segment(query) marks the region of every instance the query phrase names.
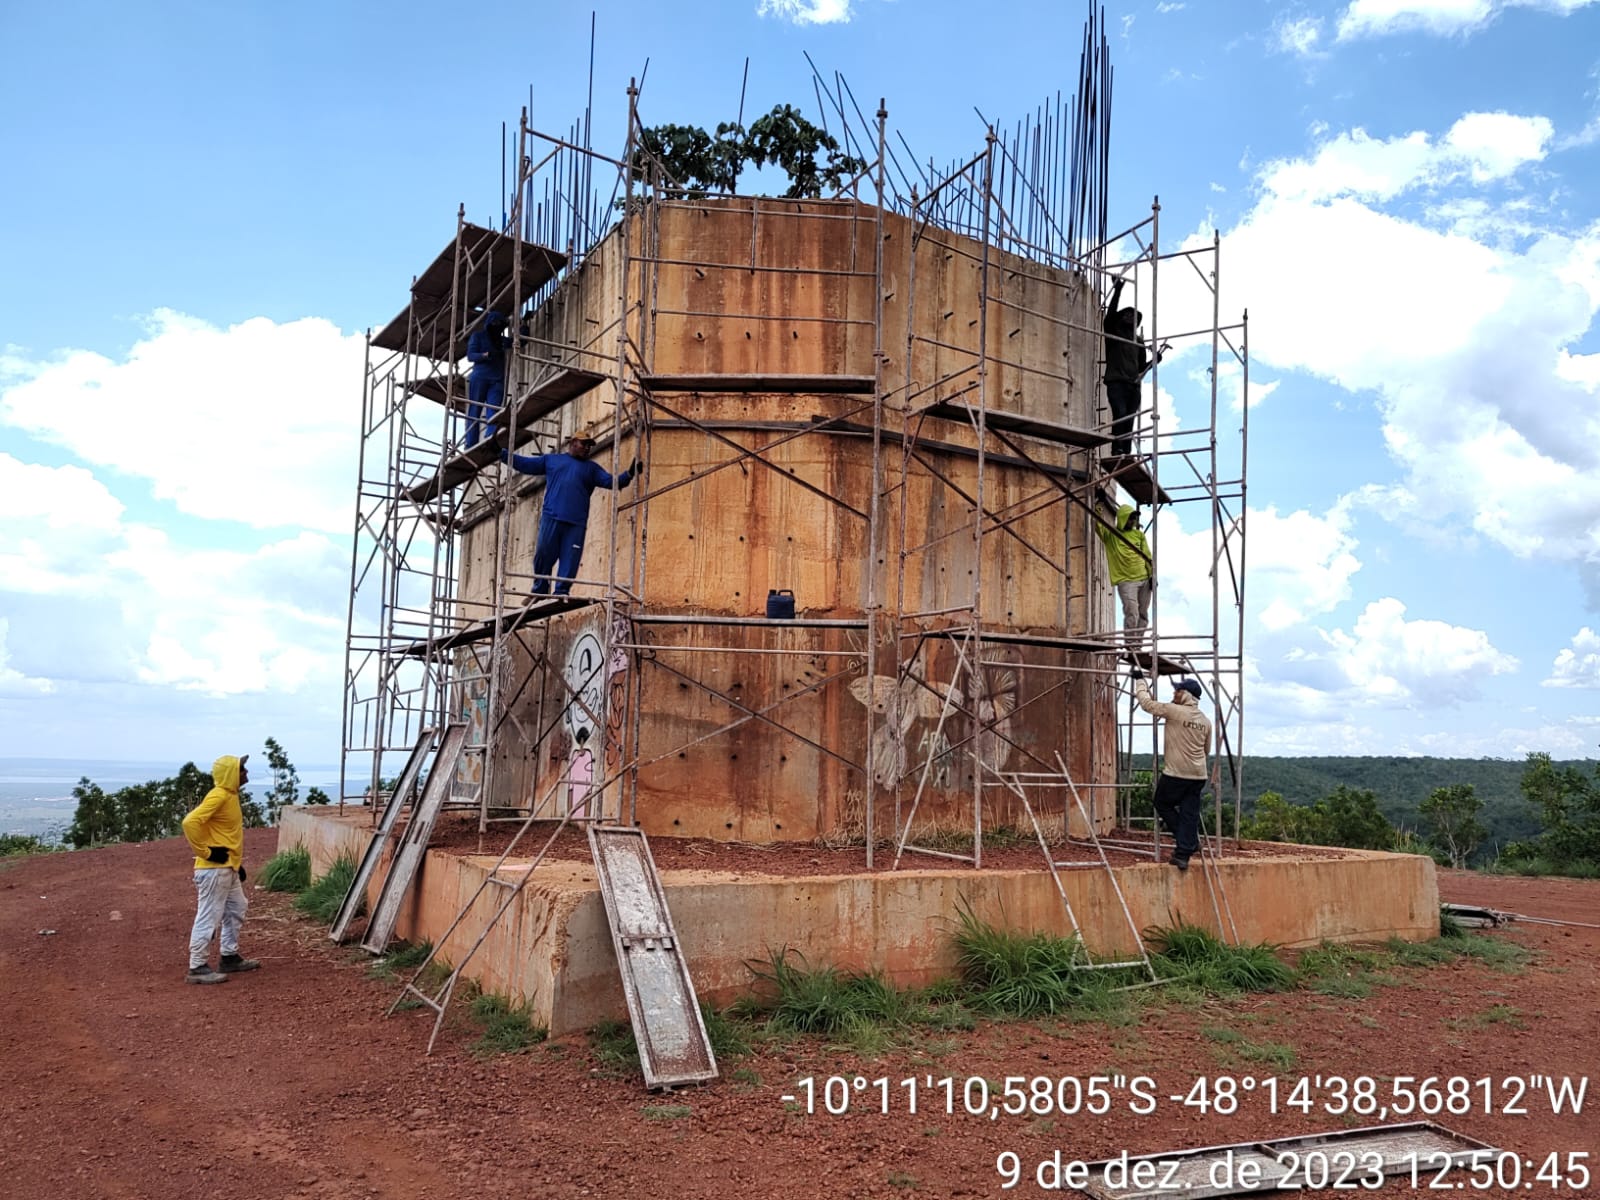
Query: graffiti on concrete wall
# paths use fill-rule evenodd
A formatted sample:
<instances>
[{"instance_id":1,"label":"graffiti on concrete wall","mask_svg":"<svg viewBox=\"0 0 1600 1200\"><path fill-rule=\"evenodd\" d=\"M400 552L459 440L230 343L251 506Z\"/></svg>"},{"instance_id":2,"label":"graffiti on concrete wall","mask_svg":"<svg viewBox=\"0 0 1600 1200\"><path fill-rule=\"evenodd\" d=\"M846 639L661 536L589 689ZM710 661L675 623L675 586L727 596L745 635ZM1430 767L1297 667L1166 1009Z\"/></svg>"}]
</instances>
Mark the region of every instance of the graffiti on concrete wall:
<instances>
[{"instance_id":1,"label":"graffiti on concrete wall","mask_svg":"<svg viewBox=\"0 0 1600 1200\"><path fill-rule=\"evenodd\" d=\"M876 716L868 750L868 768L878 789L893 790L904 780L914 784L926 774L928 787L947 788L956 783L956 763L982 764L994 772L1008 769L1014 743L1013 716L1018 707L1019 673L1013 652L997 647L981 668L959 670L956 678L942 682L922 676L915 662L897 677L889 675L861 676L849 682L850 695Z\"/></svg>"}]
</instances>

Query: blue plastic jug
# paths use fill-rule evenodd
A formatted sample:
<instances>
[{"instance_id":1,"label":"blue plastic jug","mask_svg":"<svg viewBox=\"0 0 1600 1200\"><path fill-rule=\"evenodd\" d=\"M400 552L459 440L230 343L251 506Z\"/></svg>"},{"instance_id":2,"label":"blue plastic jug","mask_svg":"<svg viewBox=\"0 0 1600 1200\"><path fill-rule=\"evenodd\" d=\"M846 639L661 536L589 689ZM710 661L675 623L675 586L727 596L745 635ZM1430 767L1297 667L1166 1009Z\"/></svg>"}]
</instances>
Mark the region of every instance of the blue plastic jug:
<instances>
[{"instance_id":1,"label":"blue plastic jug","mask_svg":"<svg viewBox=\"0 0 1600 1200\"><path fill-rule=\"evenodd\" d=\"M794 620L796 613L796 605L793 591L786 589L769 590L766 607L766 618L773 620Z\"/></svg>"}]
</instances>

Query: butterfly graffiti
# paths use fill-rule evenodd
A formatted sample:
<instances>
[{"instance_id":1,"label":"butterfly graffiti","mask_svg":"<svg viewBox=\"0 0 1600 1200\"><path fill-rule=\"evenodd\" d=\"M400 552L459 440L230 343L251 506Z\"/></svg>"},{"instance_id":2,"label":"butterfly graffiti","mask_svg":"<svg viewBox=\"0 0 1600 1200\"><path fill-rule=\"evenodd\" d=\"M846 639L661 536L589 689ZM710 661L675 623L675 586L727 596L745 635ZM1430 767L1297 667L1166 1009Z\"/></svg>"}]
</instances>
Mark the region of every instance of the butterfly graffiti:
<instances>
[{"instance_id":1,"label":"butterfly graffiti","mask_svg":"<svg viewBox=\"0 0 1600 1200\"><path fill-rule=\"evenodd\" d=\"M1011 719L1018 706L1018 672L1013 666L987 664L975 672L968 670L960 682L924 683L910 676L876 675L859 677L848 684L851 695L883 720L875 722L868 749L868 769L877 787L893 791L908 774L908 736L919 721L930 723L918 743L919 761L910 765L917 776L927 764L930 782L939 787L948 784L953 746L997 771L1005 768L1011 749Z\"/></svg>"}]
</instances>

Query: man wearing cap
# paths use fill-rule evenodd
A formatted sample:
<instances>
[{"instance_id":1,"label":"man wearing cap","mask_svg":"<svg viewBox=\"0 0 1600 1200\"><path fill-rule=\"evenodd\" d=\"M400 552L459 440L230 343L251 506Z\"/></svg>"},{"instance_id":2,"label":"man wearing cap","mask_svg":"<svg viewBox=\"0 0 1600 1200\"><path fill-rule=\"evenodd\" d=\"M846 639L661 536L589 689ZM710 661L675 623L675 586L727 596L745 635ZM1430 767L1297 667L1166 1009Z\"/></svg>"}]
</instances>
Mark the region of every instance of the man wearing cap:
<instances>
[{"instance_id":1,"label":"man wearing cap","mask_svg":"<svg viewBox=\"0 0 1600 1200\"><path fill-rule=\"evenodd\" d=\"M243 863L243 818L239 790L248 780L247 755L238 758L228 755L217 758L213 766L214 786L182 822L183 832L194 852L194 883L197 894L197 911L190 938L187 983L212 984L225 982L228 974L256 970L261 964L239 954L239 933L249 905L242 886L247 876ZM220 959L216 971L208 965L209 945L221 925Z\"/></svg>"},{"instance_id":2,"label":"man wearing cap","mask_svg":"<svg viewBox=\"0 0 1600 1200\"><path fill-rule=\"evenodd\" d=\"M502 453L502 459L519 472L547 477L533 564L533 594L568 595L581 563L591 496L593 489L628 487L643 467L636 457L629 469L614 477L591 460L595 438L586 430L569 438L566 452L532 456ZM552 589L550 573L553 566L558 570Z\"/></svg>"},{"instance_id":3,"label":"man wearing cap","mask_svg":"<svg viewBox=\"0 0 1600 1200\"><path fill-rule=\"evenodd\" d=\"M1198 707L1202 689L1195 679L1181 679L1175 684L1172 703L1154 701L1140 669L1134 666L1130 673L1135 682L1135 697L1141 709L1165 721L1164 765L1154 793L1154 808L1176 844L1169 861L1180 870L1187 870L1190 858L1200 850L1199 832L1201 795L1208 777L1207 754L1212 734L1212 722Z\"/></svg>"}]
</instances>

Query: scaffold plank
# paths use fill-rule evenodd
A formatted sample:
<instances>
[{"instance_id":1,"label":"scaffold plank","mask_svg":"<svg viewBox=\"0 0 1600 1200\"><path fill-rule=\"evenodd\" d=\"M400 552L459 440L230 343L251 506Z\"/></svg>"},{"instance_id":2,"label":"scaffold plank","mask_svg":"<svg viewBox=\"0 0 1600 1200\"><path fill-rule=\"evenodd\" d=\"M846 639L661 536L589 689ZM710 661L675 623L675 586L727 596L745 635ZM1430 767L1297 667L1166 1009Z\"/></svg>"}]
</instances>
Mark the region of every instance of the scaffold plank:
<instances>
[{"instance_id":1,"label":"scaffold plank","mask_svg":"<svg viewBox=\"0 0 1600 1200\"><path fill-rule=\"evenodd\" d=\"M653 392L771 393L793 394L871 394L877 383L872 375L766 374L654 374L640 377L643 386Z\"/></svg>"},{"instance_id":2,"label":"scaffold plank","mask_svg":"<svg viewBox=\"0 0 1600 1200\"><path fill-rule=\"evenodd\" d=\"M521 607L494 618L479 621L453 633L430 640L418 640L407 645L399 652L402 657L420 658L491 638L497 625L503 635L527 624L552 616L597 603L593 598L562 595L541 597Z\"/></svg>"},{"instance_id":3,"label":"scaffold plank","mask_svg":"<svg viewBox=\"0 0 1600 1200\"><path fill-rule=\"evenodd\" d=\"M982 630L976 636L981 642L1044 648L1052 648L1085 653L1114 655L1121 661L1135 663L1145 670L1151 670L1151 656L1147 651L1131 652L1120 642L1083 637L1036 634L1017 631L1000 631ZM915 636L934 638L966 638L970 631L969 626L959 625L943 629L917 630ZM1160 675L1186 675L1190 673L1184 663L1165 655L1157 655Z\"/></svg>"},{"instance_id":4,"label":"scaffold plank","mask_svg":"<svg viewBox=\"0 0 1600 1200\"><path fill-rule=\"evenodd\" d=\"M1148 506L1156 503L1171 504L1172 499L1165 489L1158 489L1146 463L1147 459L1131 456L1107 456L1101 460L1108 478L1112 479L1139 504Z\"/></svg>"},{"instance_id":5,"label":"scaffold plank","mask_svg":"<svg viewBox=\"0 0 1600 1200\"><path fill-rule=\"evenodd\" d=\"M449 389L448 407L456 411L465 411L468 402L467 379L457 374L446 377L434 376L409 382L405 386L407 392L443 405L447 403L446 389Z\"/></svg>"},{"instance_id":6,"label":"scaffold plank","mask_svg":"<svg viewBox=\"0 0 1600 1200\"><path fill-rule=\"evenodd\" d=\"M645 833L637 828L590 825L588 835L646 1085L651 1090L716 1079L718 1071L689 971Z\"/></svg>"},{"instance_id":7,"label":"scaffold plank","mask_svg":"<svg viewBox=\"0 0 1600 1200\"><path fill-rule=\"evenodd\" d=\"M464 343L466 326L478 311L511 303L517 247L521 247L521 297L530 298L566 265L567 257L555 250L468 223L461 227L464 260L472 266L463 273L458 296L463 307L455 323L458 343ZM386 350L401 351L437 359L460 358L460 346L451 346L448 314L456 262L456 241L452 239L412 285L413 300L373 338L372 344Z\"/></svg>"},{"instance_id":8,"label":"scaffold plank","mask_svg":"<svg viewBox=\"0 0 1600 1200\"><path fill-rule=\"evenodd\" d=\"M1011 432L1038 439L1089 448L1108 444L1111 440L1109 435L1045 420L993 409L983 409L982 416L986 426L1000 431ZM928 415L969 425L975 424L980 412L979 408L957 402L943 401L926 407L923 411Z\"/></svg>"},{"instance_id":9,"label":"scaffold plank","mask_svg":"<svg viewBox=\"0 0 1600 1200\"><path fill-rule=\"evenodd\" d=\"M568 367L556 371L532 384L515 406L511 433L501 429L494 438L484 440L446 462L440 470L403 490L402 495L413 503L424 504L473 478L485 467L500 460L501 452L509 445L515 446L527 429L603 381L605 377L590 371Z\"/></svg>"}]
</instances>

